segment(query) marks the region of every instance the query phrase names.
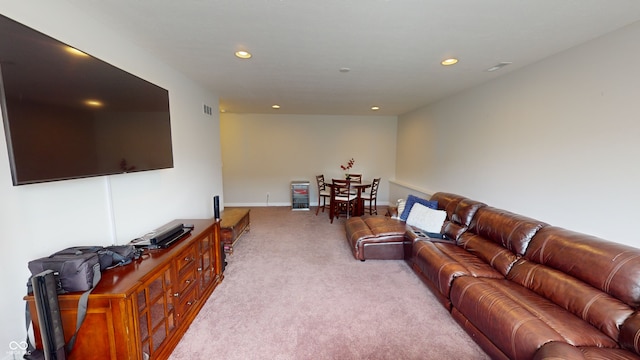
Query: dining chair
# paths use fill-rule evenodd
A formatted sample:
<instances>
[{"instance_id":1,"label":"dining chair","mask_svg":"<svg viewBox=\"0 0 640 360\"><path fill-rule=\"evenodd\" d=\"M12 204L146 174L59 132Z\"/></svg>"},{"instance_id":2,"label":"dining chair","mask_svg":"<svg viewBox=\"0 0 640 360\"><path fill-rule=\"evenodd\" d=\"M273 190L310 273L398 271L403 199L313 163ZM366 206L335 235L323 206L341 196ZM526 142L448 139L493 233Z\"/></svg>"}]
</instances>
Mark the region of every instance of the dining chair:
<instances>
[{"instance_id":1,"label":"dining chair","mask_svg":"<svg viewBox=\"0 0 640 360\"><path fill-rule=\"evenodd\" d=\"M331 194L327 187L325 183L324 176L323 174L315 176L316 178L318 189L318 205L316 211L316 217L318 214L321 207L323 212L328 205L326 201L331 199Z\"/></svg>"},{"instance_id":2,"label":"dining chair","mask_svg":"<svg viewBox=\"0 0 640 360\"><path fill-rule=\"evenodd\" d=\"M348 181L349 179L351 183L362 183L362 174L349 174L349 176ZM357 194L357 191L353 189L350 189L350 192L353 196L353 194Z\"/></svg>"},{"instance_id":3,"label":"dining chair","mask_svg":"<svg viewBox=\"0 0 640 360\"><path fill-rule=\"evenodd\" d=\"M369 212L370 215L377 214L377 193L379 185L381 178L375 178L372 182L370 192L366 193L361 193L360 197L364 202L364 210ZM366 205L366 201L370 202L369 203L368 209Z\"/></svg>"},{"instance_id":4,"label":"dining chair","mask_svg":"<svg viewBox=\"0 0 640 360\"><path fill-rule=\"evenodd\" d=\"M362 181L362 174L349 174L349 180L353 183L361 183Z\"/></svg>"},{"instance_id":5,"label":"dining chair","mask_svg":"<svg viewBox=\"0 0 640 360\"><path fill-rule=\"evenodd\" d=\"M334 218L339 218L343 213L348 219L356 204L357 199L357 195L350 193L350 180L338 179L332 179L332 191L331 193L332 197L330 202L331 206L331 223L333 223Z\"/></svg>"}]
</instances>

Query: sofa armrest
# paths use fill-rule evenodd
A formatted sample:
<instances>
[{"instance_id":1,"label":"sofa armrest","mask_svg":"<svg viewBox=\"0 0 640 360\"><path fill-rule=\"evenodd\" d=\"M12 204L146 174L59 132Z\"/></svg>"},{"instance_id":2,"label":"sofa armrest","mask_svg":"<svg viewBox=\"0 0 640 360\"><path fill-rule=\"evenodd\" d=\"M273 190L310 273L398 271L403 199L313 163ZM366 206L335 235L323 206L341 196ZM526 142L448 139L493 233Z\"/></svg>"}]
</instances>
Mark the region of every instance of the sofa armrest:
<instances>
[{"instance_id":1,"label":"sofa armrest","mask_svg":"<svg viewBox=\"0 0 640 360\"><path fill-rule=\"evenodd\" d=\"M398 207L394 205L390 205L387 207L387 211L385 215L385 216L390 217L398 218L399 214L398 213Z\"/></svg>"},{"instance_id":2,"label":"sofa armrest","mask_svg":"<svg viewBox=\"0 0 640 360\"><path fill-rule=\"evenodd\" d=\"M441 238L434 237L430 236L430 234L412 226L407 226L411 228L405 232L405 239L413 243L418 240L424 240L434 242L439 242L455 244L455 240L449 238L445 236Z\"/></svg>"}]
</instances>

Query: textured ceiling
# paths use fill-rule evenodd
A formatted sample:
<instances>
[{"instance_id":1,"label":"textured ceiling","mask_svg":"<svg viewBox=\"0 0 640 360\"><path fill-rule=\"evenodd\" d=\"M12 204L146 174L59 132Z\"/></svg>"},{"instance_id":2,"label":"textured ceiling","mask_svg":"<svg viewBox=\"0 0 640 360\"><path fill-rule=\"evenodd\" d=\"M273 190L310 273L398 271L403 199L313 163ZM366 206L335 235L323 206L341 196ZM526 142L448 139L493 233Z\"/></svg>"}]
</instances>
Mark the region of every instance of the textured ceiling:
<instances>
[{"instance_id":1,"label":"textured ceiling","mask_svg":"<svg viewBox=\"0 0 640 360\"><path fill-rule=\"evenodd\" d=\"M266 113L364 115L399 115L465 89L505 74L639 20L640 16L640 0L302 0L165 0L143 1L119 0L68 0L76 7L119 32L141 47L219 96L221 108L234 113ZM246 49L254 55L251 60L239 60L232 55L237 49ZM457 65L445 68L438 63L449 55L461 59ZM499 62L513 62L497 72L484 71ZM369 110L374 104L382 108L376 112ZM272 110L270 105L280 104L282 109ZM350 68L348 73L339 72L340 68Z\"/></svg>"}]
</instances>

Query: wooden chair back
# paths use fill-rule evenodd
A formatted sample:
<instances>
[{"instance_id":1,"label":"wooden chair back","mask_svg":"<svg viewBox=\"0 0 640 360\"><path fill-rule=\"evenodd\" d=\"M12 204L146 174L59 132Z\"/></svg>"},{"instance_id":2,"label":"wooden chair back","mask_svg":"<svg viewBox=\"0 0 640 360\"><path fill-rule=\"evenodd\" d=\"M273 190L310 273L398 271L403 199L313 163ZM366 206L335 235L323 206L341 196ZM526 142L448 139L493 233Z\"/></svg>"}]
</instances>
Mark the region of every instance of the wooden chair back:
<instances>
[{"instance_id":1,"label":"wooden chair back","mask_svg":"<svg viewBox=\"0 0 640 360\"><path fill-rule=\"evenodd\" d=\"M351 180L347 179L332 179L332 182L335 196L343 196L349 193Z\"/></svg>"},{"instance_id":2,"label":"wooden chair back","mask_svg":"<svg viewBox=\"0 0 640 360\"><path fill-rule=\"evenodd\" d=\"M316 178L318 189L319 192L322 191L326 190L326 186L323 173L322 175L317 175Z\"/></svg>"},{"instance_id":3,"label":"wooden chair back","mask_svg":"<svg viewBox=\"0 0 640 360\"><path fill-rule=\"evenodd\" d=\"M349 174L349 180L354 183L362 183L362 174Z\"/></svg>"},{"instance_id":4,"label":"wooden chair back","mask_svg":"<svg viewBox=\"0 0 640 360\"><path fill-rule=\"evenodd\" d=\"M373 179L370 192L370 198L373 199L377 196L377 193L380 181L381 181L381 178L377 178Z\"/></svg>"}]
</instances>

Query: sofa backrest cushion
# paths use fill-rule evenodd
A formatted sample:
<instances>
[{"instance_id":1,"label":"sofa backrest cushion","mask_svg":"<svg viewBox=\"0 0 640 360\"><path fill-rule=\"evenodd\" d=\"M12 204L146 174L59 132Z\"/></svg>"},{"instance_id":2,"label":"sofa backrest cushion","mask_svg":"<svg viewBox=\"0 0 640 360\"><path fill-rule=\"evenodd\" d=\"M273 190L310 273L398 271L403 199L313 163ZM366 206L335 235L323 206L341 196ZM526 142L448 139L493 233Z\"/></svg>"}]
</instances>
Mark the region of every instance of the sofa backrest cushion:
<instances>
[{"instance_id":1,"label":"sofa backrest cushion","mask_svg":"<svg viewBox=\"0 0 640 360\"><path fill-rule=\"evenodd\" d=\"M455 194L443 192L438 192L433 194L430 198L431 201L436 201L438 204L438 209L447 211L447 219L450 221L454 213L459 202L466 198L465 197Z\"/></svg>"},{"instance_id":2,"label":"sofa backrest cushion","mask_svg":"<svg viewBox=\"0 0 640 360\"><path fill-rule=\"evenodd\" d=\"M443 234L449 239L453 240L457 242L462 234L467 230L467 227L455 223L451 221L445 221L445 222L442 228L442 234Z\"/></svg>"},{"instance_id":3,"label":"sofa backrest cushion","mask_svg":"<svg viewBox=\"0 0 640 360\"><path fill-rule=\"evenodd\" d=\"M457 224L464 226L469 226L474 216L478 210L482 207L487 206L484 203L469 199L462 199L457 205L451 217L451 221Z\"/></svg>"},{"instance_id":4,"label":"sofa backrest cushion","mask_svg":"<svg viewBox=\"0 0 640 360\"><path fill-rule=\"evenodd\" d=\"M597 289L570 275L555 269L521 258L513 266L507 275L507 279L515 282L531 290L541 296L551 301L586 321L613 339L618 339L620 328L626 319L633 313L633 309L618 299ZM572 257L571 261L581 261Z\"/></svg>"},{"instance_id":5,"label":"sofa backrest cushion","mask_svg":"<svg viewBox=\"0 0 640 360\"><path fill-rule=\"evenodd\" d=\"M515 254L520 256L524 254L530 241L537 232L547 224L536 220L492 207L487 206L478 209L471 223L469 231L488 239L508 249Z\"/></svg>"},{"instance_id":6,"label":"sofa backrest cushion","mask_svg":"<svg viewBox=\"0 0 640 360\"><path fill-rule=\"evenodd\" d=\"M462 196L450 193L440 192L434 194L430 199L438 202L438 209L447 211L447 218L442 228L442 233L449 238L457 241L462 234L466 231L474 215L480 207L486 206L486 204L466 198Z\"/></svg>"},{"instance_id":7,"label":"sofa backrest cushion","mask_svg":"<svg viewBox=\"0 0 640 360\"><path fill-rule=\"evenodd\" d=\"M634 308L640 306L640 250L626 245L611 242L587 235L556 227L546 227L539 231L530 243L525 256L528 260L551 267L576 278L598 289L615 297Z\"/></svg>"}]
</instances>

